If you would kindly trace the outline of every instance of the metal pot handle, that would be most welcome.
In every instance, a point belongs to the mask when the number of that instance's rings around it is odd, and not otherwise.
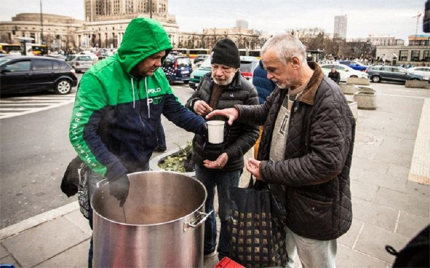
[[[183,231],[185,232],[186,231],[190,228],[197,228],[203,224],[210,215],[210,214],[214,212],[214,210],[213,210],[208,213],[205,213],[201,211],[197,211],[196,213],[199,214],[193,219],[195,219],[198,221],[194,223],[189,222],[185,222],[184,225]]]
[[[103,179],[99,181],[96,183],[96,188],[100,188],[100,187],[105,185],[109,183],[107,179]]]

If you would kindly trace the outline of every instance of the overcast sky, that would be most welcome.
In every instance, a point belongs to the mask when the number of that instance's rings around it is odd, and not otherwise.
[[[423,13],[426,0],[247,0],[219,0],[215,1],[209,0],[169,0],[169,13],[176,16],[180,31],[200,31],[204,28],[226,28],[235,26],[236,19],[247,19],[250,28],[267,32],[271,34],[294,28],[321,28],[332,35],[334,28],[334,16],[347,14],[348,18],[347,38],[366,37],[370,35],[388,35],[407,40],[408,35],[415,34],[417,22],[416,16],[419,12]],[[1,0],[0,21],[10,21],[11,17],[19,13],[40,13],[40,1],[42,1],[42,13],[65,15],[84,20],[83,0]],[[423,34],[422,27],[423,14],[418,21],[418,34]]]

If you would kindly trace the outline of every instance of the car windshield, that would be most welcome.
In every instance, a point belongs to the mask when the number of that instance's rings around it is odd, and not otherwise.
[[[189,58],[178,58],[177,61],[177,65],[180,67],[187,67],[191,65],[191,60],[190,62]]]
[[[11,60],[12,59],[7,57],[3,57],[1,58],[0,59],[0,65],[7,62]]]
[[[354,69],[346,65],[337,65],[341,68],[338,68],[345,71],[356,71]]]
[[[76,59],[79,61],[92,61],[91,57],[87,56],[80,56]]]
[[[67,55],[66,61],[70,61],[74,59],[76,56],[74,55],[69,55],[68,57]]]
[[[211,69],[211,58],[209,57],[205,59],[200,66],[200,68],[205,69]]]
[[[243,72],[249,72],[249,73],[253,71],[252,69],[253,65],[252,66],[253,61],[241,61],[240,67],[240,71]]]

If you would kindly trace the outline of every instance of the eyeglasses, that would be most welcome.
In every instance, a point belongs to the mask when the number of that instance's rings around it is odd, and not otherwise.
[[[219,70],[225,74],[229,74],[236,71],[236,69],[234,68],[222,65],[213,64],[211,65],[212,69],[212,72],[217,72]]]

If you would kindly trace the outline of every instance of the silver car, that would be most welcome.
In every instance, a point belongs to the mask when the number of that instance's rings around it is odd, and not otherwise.
[[[87,55],[69,55],[66,59],[66,61],[69,65],[73,67],[77,73],[82,72],[84,72],[90,68],[94,63],[91,57]]]
[[[413,67],[406,69],[406,71],[413,74],[420,75],[424,77],[424,80],[429,80],[430,82],[430,67]]]
[[[368,78],[368,74],[364,72],[355,70],[352,68],[346,65],[342,64],[324,64],[320,65],[321,67],[323,72],[327,77],[332,68],[334,68],[339,72],[340,76],[340,82],[346,82],[349,77],[354,78]]]

